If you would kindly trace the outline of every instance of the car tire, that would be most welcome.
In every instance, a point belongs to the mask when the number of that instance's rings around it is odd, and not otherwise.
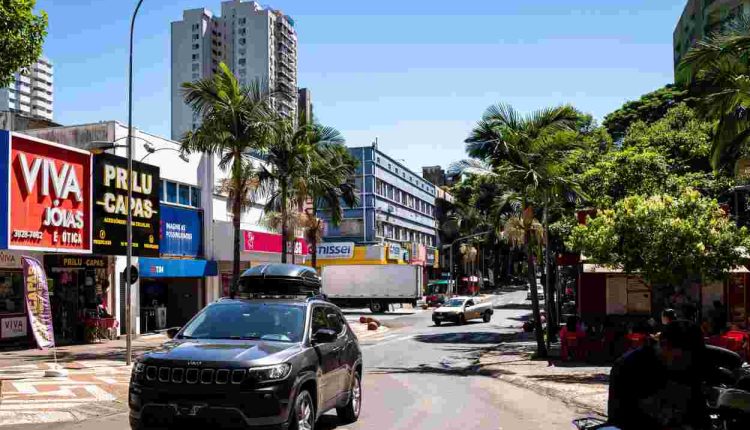
[[[486,311],[483,315],[483,320],[485,323],[489,323],[491,319],[491,313],[488,311]]]
[[[466,324],[466,319],[464,314],[459,314],[457,323],[458,325],[462,325]]]
[[[337,415],[342,424],[350,424],[355,422],[358,420],[361,410],[362,395],[361,378],[359,372],[355,371],[353,375],[352,385],[350,389],[349,401],[343,408],[336,408]]]
[[[441,321],[440,321],[434,320],[436,321],[433,321],[435,326],[439,326],[438,327],[441,325]]]
[[[295,398],[294,406],[290,414],[288,430],[314,430],[316,422],[315,406],[311,394],[306,390],[301,390]]]
[[[377,314],[385,312],[384,311],[384,307],[382,302],[381,302],[374,301],[370,303],[370,310],[373,314]]]

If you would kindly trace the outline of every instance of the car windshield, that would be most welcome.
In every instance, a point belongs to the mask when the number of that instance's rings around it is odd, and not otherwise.
[[[301,340],[305,322],[305,309],[299,306],[279,304],[235,302],[233,303],[221,303],[209,306],[194,318],[184,329],[178,338],[211,339],[254,339],[287,342],[297,342]]]
[[[444,306],[449,307],[459,307],[463,306],[464,302],[464,299],[451,299],[444,304]]]

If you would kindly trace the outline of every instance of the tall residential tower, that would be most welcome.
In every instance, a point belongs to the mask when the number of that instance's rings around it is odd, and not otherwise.
[[[224,62],[238,78],[241,84],[249,84],[256,79],[271,89],[289,94],[276,96],[272,102],[279,113],[293,119],[297,118],[297,38],[293,20],[280,11],[261,6],[253,1],[230,0],[222,3],[221,17],[206,9],[194,9],[183,11],[183,20],[172,23],[171,30],[172,61],[171,70],[171,137],[177,141],[185,132],[198,127],[199,119],[183,101],[181,87],[183,83],[210,77],[216,73],[220,62]]]
[[[37,62],[30,66],[26,72],[16,72],[14,78],[8,87],[0,89],[0,111],[9,111],[29,117],[52,121],[54,112],[53,105],[53,65],[49,59],[42,57]]]

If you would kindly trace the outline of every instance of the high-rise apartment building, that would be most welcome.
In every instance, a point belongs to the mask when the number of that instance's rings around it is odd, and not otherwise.
[[[707,35],[720,29],[727,22],[740,15],[750,13],[750,0],[688,0],[686,5],[673,33],[674,64],[676,71],[684,55],[699,41]],[[679,80],[676,72],[676,80]]]
[[[222,2],[221,16],[216,16],[208,9],[194,9],[183,11],[183,20],[172,23],[171,30],[171,98],[171,134],[173,139],[179,139],[185,132],[198,127],[199,119],[183,101],[182,83],[210,77],[216,73],[220,62],[226,63],[242,84],[249,84],[256,79],[279,93],[273,100],[274,106],[280,114],[296,120],[297,108],[297,38],[293,20],[280,11],[261,6],[253,1],[232,0]]]
[[[9,111],[21,114],[25,116],[47,120],[53,120],[53,65],[49,59],[43,57],[29,67],[27,71],[15,73],[14,78],[8,87],[0,89],[0,111]]]
[[[298,91],[298,111],[301,118],[304,118],[305,122],[309,122],[313,120],[313,108],[311,94],[310,90],[307,88],[300,88]]]

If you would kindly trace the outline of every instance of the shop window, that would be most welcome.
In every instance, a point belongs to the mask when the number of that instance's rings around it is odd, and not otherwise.
[[[185,185],[179,185],[178,190],[178,202],[179,204],[189,206],[190,204],[190,187]]]
[[[0,314],[9,313],[24,313],[24,302],[23,281],[22,272],[0,271]]]
[[[167,181],[166,184],[166,202],[171,203],[177,203],[177,184],[173,182]]]
[[[191,206],[198,207],[200,207],[200,189],[196,187],[191,187]]]

